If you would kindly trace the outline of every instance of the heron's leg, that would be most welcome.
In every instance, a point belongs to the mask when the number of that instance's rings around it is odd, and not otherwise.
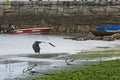
[[[40,50],[39,48],[38,54],[40,54]]]

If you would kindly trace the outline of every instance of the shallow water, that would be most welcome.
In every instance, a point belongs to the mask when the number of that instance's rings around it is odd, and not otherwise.
[[[93,40],[81,41],[77,41],[69,39],[63,39],[71,36],[63,36],[45,35],[14,35],[0,34],[0,80],[9,80],[18,77],[24,77],[31,76],[31,74],[29,74],[29,71],[23,74],[23,70],[25,70],[28,68],[33,67],[36,63],[37,65],[31,70],[36,71],[38,71],[37,75],[43,75],[40,73],[47,73],[48,71],[50,72],[56,70],[66,69],[69,66],[65,64],[65,59],[64,57],[70,54],[74,54],[83,50],[87,50],[96,48],[97,47],[115,47],[119,45],[120,45],[120,41],[99,41]],[[44,43],[40,44],[41,48],[41,54],[39,55],[34,53],[33,48],[32,50],[32,45],[36,40],[48,42],[50,42],[56,46],[57,47],[53,47],[47,43]],[[83,64],[88,61],[81,61],[83,60],[79,61],[79,65],[83,65]],[[74,61],[74,63],[74,68],[76,65]]]

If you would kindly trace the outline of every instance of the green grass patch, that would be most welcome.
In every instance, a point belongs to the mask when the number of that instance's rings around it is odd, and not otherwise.
[[[109,61],[103,62],[99,64],[90,66],[86,68],[73,70],[69,71],[64,72],[66,71],[64,71],[48,76],[37,78],[33,80],[120,80],[120,60],[112,60],[114,61]]]
[[[87,59],[96,58],[109,57],[118,57],[119,56],[120,58],[120,50],[109,50],[105,51],[95,51],[87,52],[83,52],[75,54],[74,54],[68,57],[68,58],[73,59]]]

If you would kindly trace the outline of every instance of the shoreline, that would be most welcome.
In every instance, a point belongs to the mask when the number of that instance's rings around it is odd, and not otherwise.
[[[116,50],[120,50],[120,47],[98,47],[93,49],[87,50],[83,50],[80,52],[94,52],[103,51]]]

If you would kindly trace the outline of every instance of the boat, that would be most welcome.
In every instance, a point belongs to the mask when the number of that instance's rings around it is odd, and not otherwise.
[[[107,36],[112,35],[116,33],[120,33],[120,26],[99,26],[101,27],[97,27],[95,31],[90,31],[96,36]]]
[[[53,29],[46,27],[42,28],[32,28],[20,29],[16,29],[12,31],[12,34],[44,34],[48,33]]]
[[[118,33],[120,33],[120,32],[107,32],[103,31],[105,32],[99,31],[91,31],[93,35],[98,36],[108,36]]]

